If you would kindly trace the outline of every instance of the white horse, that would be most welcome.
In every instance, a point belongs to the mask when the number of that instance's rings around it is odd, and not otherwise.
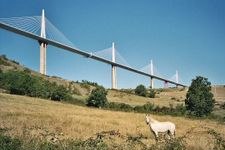
[[[166,132],[170,135],[169,136],[171,135],[173,139],[175,136],[175,124],[171,122],[160,122],[154,119],[147,114],[146,115],[146,120],[147,126],[148,124],[151,130],[155,136],[156,141],[158,141],[158,137],[159,137],[158,133],[161,132]]]

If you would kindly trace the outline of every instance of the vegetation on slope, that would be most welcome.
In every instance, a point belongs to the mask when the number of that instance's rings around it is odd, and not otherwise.
[[[87,100],[87,106],[91,106],[101,108],[101,107],[105,107],[108,103],[107,96],[106,98],[107,92],[104,87],[97,87],[96,89],[92,90],[91,94]]]
[[[147,93],[146,87],[145,86],[141,84],[142,85],[138,85],[135,89],[135,94],[137,94],[137,95],[146,97]]]
[[[45,80],[49,81],[50,83],[54,83],[58,85],[60,85],[64,87],[68,90],[71,91],[72,96],[83,100],[89,95],[92,90],[93,89],[98,86],[98,84],[93,82],[89,82],[85,80],[83,80],[80,82],[76,81],[76,82],[63,79],[59,77],[55,76],[53,76],[43,75],[37,72],[31,70],[21,65],[17,62],[13,60],[9,60],[5,55],[1,55],[0,58],[0,72],[6,73],[7,72],[12,71],[23,72],[31,76],[38,77]]]
[[[184,98],[183,96],[186,92],[182,89],[164,89],[148,90],[142,85],[137,86],[136,90],[107,90],[107,91],[103,88],[105,92],[101,93],[96,92],[95,88],[99,89],[100,86],[96,83],[84,80],[80,83],[71,81],[69,82],[58,77],[49,77],[41,75],[21,66],[20,66],[18,62],[8,60],[4,55],[0,57],[0,69],[4,68],[0,73],[0,89],[5,89],[9,91],[9,93],[16,94],[25,95],[35,97],[39,97],[54,100],[60,100],[75,104],[92,106],[99,107],[112,110],[123,111],[135,112],[164,114],[177,115],[186,115],[186,110],[184,106]],[[157,98],[148,98],[142,97],[143,95]],[[142,96],[134,96],[135,92],[137,94],[141,94]],[[11,67],[11,69],[4,69],[5,66]],[[106,93],[108,94],[106,98]]]
[[[50,83],[49,81],[45,80],[40,77],[36,77],[29,74],[25,72],[14,71],[10,71],[5,73],[0,73],[0,80],[1,80],[0,84],[0,88],[8,90],[11,94],[25,95],[33,97],[37,97],[54,100],[60,101],[61,100],[68,100],[72,99],[72,97],[69,91],[64,87],[55,83]]]
[[[33,149],[197,149],[224,149],[224,136],[225,130],[222,125],[219,132],[217,129],[217,124],[207,120],[199,121],[197,120],[193,121],[183,118],[163,117],[153,116],[159,119],[174,121],[177,126],[178,138],[168,141],[163,141],[157,144],[153,144],[153,136],[149,136],[149,130],[145,124],[143,114],[133,113],[136,112],[181,116],[187,114],[184,105],[176,105],[160,106],[150,103],[145,103],[154,100],[142,97],[144,101],[140,104],[130,105],[130,101],[134,99],[138,102],[140,97],[133,95],[135,90],[126,90],[122,92],[116,90],[108,91],[108,93],[116,92],[108,98],[110,99],[118,97],[121,99],[120,103],[107,100],[106,96],[107,92],[104,88],[99,88],[98,84],[84,80],[80,83],[76,82],[69,82],[57,77],[48,77],[35,73],[27,68],[17,69],[19,63],[15,61],[11,63],[4,55],[0,60],[0,87],[9,91],[9,93],[45,98],[59,101],[62,100],[85,105],[85,101],[77,101],[73,95],[78,95],[83,96],[83,93],[87,96],[92,93],[87,100],[88,106],[100,107],[106,109],[130,112],[131,113],[114,112],[103,110],[99,110],[57,103],[53,103],[49,101],[41,102],[43,100],[16,96],[0,95],[0,149]],[[170,95],[172,89],[167,89],[167,93],[163,93],[163,90],[159,90],[153,91],[156,96],[165,96],[168,105],[168,100],[180,102],[181,96],[175,97]],[[133,98],[126,103],[124,103],[128,96]],[[144,90],[145,96],[149,94],[145,88]],[[201,139],[204,134],[207,139]],[[204,145],[210,141],[211,145]],[[196,143],[200,138],[203,142],[200,141]],[[81,92],[83,88],[86,92]],[[78,91],[77,86],[81,87]],[[223,109],[223,104],[220,108]]]

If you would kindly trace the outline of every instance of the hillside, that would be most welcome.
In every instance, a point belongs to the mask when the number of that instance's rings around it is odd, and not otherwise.
[[[124,103],[132,105],[130,106],[142,105],[148,102],[151,102],[157,105],[162,106],[169,106],[169,104],[174,104],[174,105],[183,103],[186,95],[187,89],[185,90],[168,88],[170,89],[162,89],[157,91],[159,91],[155,98],[154,99],[143,97],[138,96],[130,93],[124,92],[120,90],[112,90],[108,89],[108,93],[107,97],[110,102],[117,102]],[[80,100],[85,101],[85,100],[93,89],[96,87],[91,84],[97,84],[86,81],[78,82],[77,80],[76,82],[67,80],[60,77],[52,76],[46,76],[39,73],[21,65],[17,62],[13,60],[6,58],[7,57],[3,55],[1,56],[0,57],[0,69],[4,72],[11,70],[25,71],[29,71],[32,75],[41,77],[51,82],[54,82],[58,84],[58,85],[62,85],[73,91],[73,97]],[[220,85],[222,86],[214,86],[212,87],[212,91],[217,102],[221,104],[221,103],[225,102],[225,85]]]
[[[86,81],[78,82],[71,81],[54,76],[46,76],[39,73],[23,66],[21,65],[17,62],[13,60],[11,60],[7,58],[3,55],[4,56],[0,56],[0,69],[4,72],[6,72],[10,70],[17,71],[21,71],[30,72],[33,76],[37,76],[42,78],[51,82],[54,82],[59,85],[62,85],[67,88],[71,90],[74,98],[83,101],[85,101],[88,96],[95,87],[94,84],[97,84]],[[157,105],[162,106],[169,106],[170,103],[177,104],[183,103],[183,101],[185,98],[186,91],[182,91],[174,89],[171,89],[163,90],[156,96],[158,97],[154,99],[138,96],[132,93],[129,93],[118,90],[114,90],[108,89],[108,93],[107,97],[110,103],[111,102],[116,102],[130,104],[128,105],[134,106],[146,104],[147,102],[151,102]]]
[[[65,101],[57,102],[37,98],[7,94],[7,91],[0,89],[0,149],[2,140],[7,136],[19,139],[23,146],[23,149],[65,149],[66,146],[69,149],[147,149],[156,149],[157,145],[155,143],[154,137],[145,122],[145,114],[135,113],[135,111],[125,112],[112,111],[78,106],[67,103]],[[183,147],[190,149],[217,149],[223,145],[225,137],[225,128],[224,123],[205,119],[203,120],[195,120],[182,117],[174,117],[166,115],[162,116],[152,115],[156,119],[162,121],[171,121],[175,123],[177,129],[176,133],[177,137],[172,143],[160,143],[158,149],[160,146],[170,146],[170,144],[174,146]],[[143,97],[135,95],[133,89],[128,89],[114,90],[108,89],[108,93],[107,98],[109,102],[113,102],[127,104],[133,107],[138,106],[142,106],[149,102],[161,107],[165,106],[169,108],[178,104],[184,104],[184,101],[187,89],[167,88],[169,89],[156,89],[156,98]],[[63,86],[69,90],[74,98],[84,102],[94,88],[99,85],[88,81],[76,82],[63,79],[59,77],[51,76],[44,76],[21,65],[17,62],[8,59],[4,56],[0,56],[0,72],[7,72],[10,70],[24,72],[51,82]],[[225,86],[213,86],[212,91],[215,95],[217,103],[213,113],[225,117],[225,110],[220,108],[225,99]],[[165,112],[169,110],[164,108]]]
[[[163,90],[157,94],[155,98],[148,98],[140,96],[135,95],[135,94],[123,92],[124,91],[114,90],[110,90],[107,97],[108,97],[109,101],[114,102],[124,103],[128,104],[132,106],[143,105],[149,102],[160,106],[168,106],[171,104],[175,105],[179,104],[183,104],[185,98],[186,92],[185,90],[175,89],[171,89],[170,91],[166,90],[165,91]]]
[[[4,130],[4,135],[8,135],[22,139],[25,148],[31,149],[35,149],[39,147],[41,142],[46,141],[51,143],[55,143],[55,145],[68,141],[75,140],[92,141],[91,143],[99,142],[97,147],[103,144],[110,149],[137,149],[150,148],[155,145],[154,137],[145,122],[145,114],[135,113],[116,112],[112,111],[82,107],[69,104],[65,104],[58,102],[42,100],[42,99],[4,94],[0,94],[0,133]],[[209,120],[196,120],[180,117],[150,115],[159,121],[171,121],[175,123],[177,128],[176,133],[176,137],[181,140],[180,142],[189,149],[212,149],[221,142],[224,142],[225,136],[225,125]],[[101,136],[102,141],[98,141],[99,136]],[[31,144],[35,142],[37,144]]]
[[[225,100],[225,85],[214,85],[212,88],[212,93],[213,93],[216,100],[216,101],[220,102],[224,102]]]
[[[72,89],[73,92],[74,90],[74,95],[82,97],[88,96],[88,95],[93,88],[93,86],[87,85],[89,86],[85,86],[84,84],[72,81],[67,80],[56,76],[47,76],[43,75],[38,72],[32,70],[19,64],[19,62],[5,58],[7,57],[3,55],[1,56],[0,57],[0,70],[2,70],[4,72],[11,71],[9,70],[18,71],[25,71],[30,72],[33,76],[37,76],[45,79],[51,82],[54,82],[59,85],[63,85],[64,86]]]

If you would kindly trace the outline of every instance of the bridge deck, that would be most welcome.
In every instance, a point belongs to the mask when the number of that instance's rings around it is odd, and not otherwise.
[[[93,54],[94,53],[88,52],[71,47],[67,45],[65,45],[56,41],[51,40],[49,39],[43,38],[32,33],[24,31],[6,24],[0,22],[0,28],[13,32],[17,34],[22,35],[29,38],[39,41],[44,42],[53,46],[64,49],[65,50],[78,54],[95,60],[100,61],[104,63],[116,66],[121,68],[127,70],[143,75],[149,77],[163,81],[179,86],[186,87],[186,85],[179,83],[177,83],[173,81],[166,79],[153,75],[149,74],[133,68],[114,62],[111,61],[98,56]]]

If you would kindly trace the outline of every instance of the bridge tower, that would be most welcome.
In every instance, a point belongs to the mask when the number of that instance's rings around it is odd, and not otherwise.
[[[116,66],[114,65],[112,65],[112,89],[117,89],[117,85],[116,72]],[[115,62],[115,50],[114,41],[112,44],[112,62]]]
[[[40,47],[40,73],[46,75],[46,53],[47,43],[42,41],[39,41]],[[42,10],[41,25],[41,32],[40,36],[43,38],[46,38],[45,22],[45,16],[44,9]]]
[[[176,76],[175,74],[176,82],[177,83],[179,83],[179,77],[177,69],[176,71]],[[175,86],[178,87],[178,85]]]
[[[150,68],[150,74],[153,75],[154,75],[153,68],[153,61],[151,59]],[[153,77],[151,77],[150,86],[151,89],[155,88],[154,87],[154,81]]]
[[[168,81],[164,81],[164,88],[168,88]]]

